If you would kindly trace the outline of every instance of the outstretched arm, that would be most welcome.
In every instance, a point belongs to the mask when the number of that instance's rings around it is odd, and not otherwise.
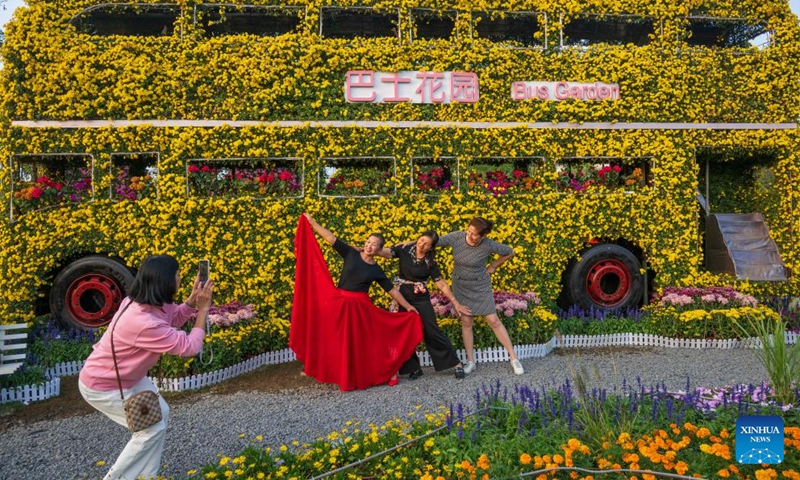
[[[386,292],[401,306],[406,310],[415,313],[419,313],[417,309],[410,304],[402,295],[397,287],[393,287],[390,291]]]
[[[455,297],[446,281],[443,279],[438,279],[435,283],[440,290],[449,300],[453,305],[457,316],[464,315],[472,316],[471,309],[459,303]]]
[[[330,231],[323,227],[312,218],[309,214],[304,212],[303,215],[305,216],[316,233],[328,243],[332,246],[336,241],[336,236]]]

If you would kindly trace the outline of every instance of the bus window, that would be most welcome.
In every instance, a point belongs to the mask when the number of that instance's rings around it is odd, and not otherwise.
[[[145,198],[154,199],[158,198],[157,184],[159,156],[159,152],[132,152],[128,153],[113,153],[109,156],[111,160],[110,171],[112,181],[109,192],[110,198],[114,201],[137,201]]]
[[[10,220],[30,212],[93,199],[92,180],[93,157],[88,154],[75,154],[59,153],[57,154],[21,154],[12,156],[12,200],[10,214]]]
[[[171,36],[174,30],[175,23],[180,14],[180,7],[176,4],[103,4],[92,6],[83,10],[69,21],[81,33],[102,36],[116,35],[157,37],[162,36]]]
[[[572,19],[562,27],[561,47],[587,47],[594,44],[602,43],[616,45],[632,44],[637,46],[641,46],[649,44],[654,33],[654,25],[655,19],[647,17],[631,15],[609,15],[587,14]]]
[[[753,20],[694,16],[688,19],[689,23],[688,30],[689,34],[686,42],[692,46],[699,46],[725,48],[747,48],[753,45],[762,46],[771,42],[769,34],[765,23]]]
[[[207,37],[213,37],[226,35],[249,34],[266,37],[276,36],[296,32],[301,22],[301,17],[305,11],[303,7],[295,6],[267,6],[216,4],[202,4],[195,7],[195,22],[201,25]]]
[[[457,35],[456,26],[457,12],[453,10],[441,11],[437,11],[430,9],[420,9],[411,9],[412,30],[410,37],[412,41],[417,40],[449,39],[453,36]]]
[[[534,35],[538,32],[544,32],[545,18],[543,14],[532,12],[493,12],[489,14],[473,14],[473,35],[510,46],[525,47],[530,47],[541,45],[543,40],[537,40]]]
[[[439,157],[415,157],[411,159],[411,185],[414,193],[430,196],[436,196],[453,190],[460,191],[460,175],[458,159],[453,156],[443,156]]]
[[[560,160],[556,163],[557,180],[556,185],[559,192],[566,193],[634,193],[643,191],[652,184],[652,159],[648,157],[568,157]]]
[[[320,36],[327,38],[333,38],[350,39],[358,37],[370,38],[391,37],[399,37],[398,25],[399,21],[399,12],[382,12],[376,11],[371,7],[344,7],[322,6],[320,10]]]
[[[303,196],[303,164],[299,158],[289,157],[279,158],[238,158],[216,159],[192,159],[187,162],[187,195],[195,197],[236,198],[246,197],[262,199],[273,198],[299,198]]]
[[[548,184],[545,173],[545,157],[479,157],[471,160],[467,168],[467,189],[469,194],[489,194],[494,196],[505,195],[536,194],[552,191],[552,185]]]
[[[396,157],[321,157],[322,164],[318,173],[317,192],[320,197],[373,197],[392,196],[396,194]]]

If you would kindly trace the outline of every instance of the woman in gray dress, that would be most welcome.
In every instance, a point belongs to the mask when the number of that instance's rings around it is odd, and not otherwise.
[[[520,375],[525,372],[517,357],[507,330],[497,315],[491,282],[491,274],[515,254],[510,246],[498,243],[486,237],[493,227],[493,222],[480,217],[475,217],[469,223],[467,231],[452,232],[440,238],[438,243],[440,247],[449,246],[453,249],[454,266],[452,274],[452,292],[460,303],[471,310],[471,315],[461,315],[463,340],[468,360],[462,365],[466,374],[475,370],[473,351],[474,344],[473,327],[474,316],[484,316],[499,341],[508,351],[514,373]],[[498,256],[487,265],[488,259],[494,255]]]

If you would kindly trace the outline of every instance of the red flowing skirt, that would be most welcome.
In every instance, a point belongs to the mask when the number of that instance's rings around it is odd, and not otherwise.
[[[300,216],[295,239],[296,272],[289,345],[303,365],[305,373],[321,382],[338,384],[342,391],[366,388],[388,382],[410,356],[422,339],[422,325],[418,313],[393,313],[375,306],[366,293],[341,290],[335,286],[307,218]]]

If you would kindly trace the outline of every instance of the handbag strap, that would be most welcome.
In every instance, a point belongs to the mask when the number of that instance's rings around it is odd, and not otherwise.
[[[132,302],[130,299],[129,302],[119,314],[114,322],[114,324],[111,329],[110,336],[112,356],[120,393],[120,397],[124,402],[124,397],[119,369],[117,363],[116,355],[113,340],[113,336],[114,330],[117,324],[120,320],[124,312],[125,312]]]

